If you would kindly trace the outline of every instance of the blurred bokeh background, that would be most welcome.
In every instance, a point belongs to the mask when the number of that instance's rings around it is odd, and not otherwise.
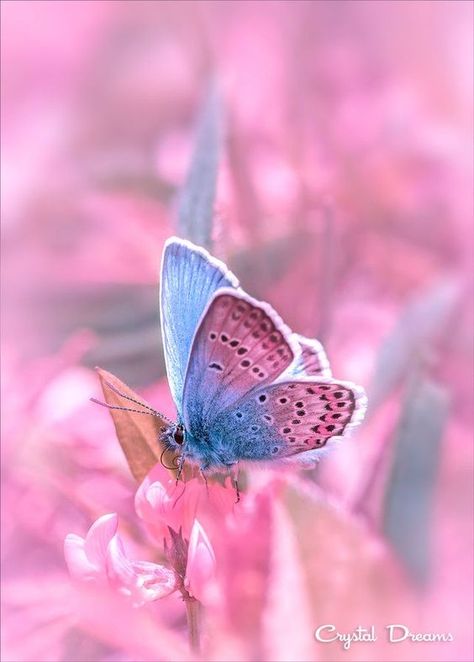
[[[206,244],[234,270],[247,292],[272,304],[295,331],[324,341],[335,376],[365,385],[370,401],[367,421],[353,441],[301,478],[307,485],[317,485],[348,514],[384,540],[405,569],[417,595],[417,622],[424,632],[454,632],[454,643],[438,647],[420,644],[406,652],[406,660],[472,660],[472,347],[473,5],[469,2],[303,2],[3,1],[2,10],[2,368],[4,661],[136,660],[124,644],[83,629],[74,611],[61,545],[68,531],[83,533],[97,516],[114,510],[128,521],[133,539],[133,485],[106,412],[87,402],[99,392],[93,365],[112,371],[164,412],[173,413],[165,376],[158,317],[158,269],[164,239],[181,232]],[[219,162],[211,233],[184,207],[182,189],[193,180],[193,164],[212,169]],[[361,653],[314,645],[314,659],[402,659],[399,650],[368,649]],[[376,590],[365,623],[383,603]],[[294,502],[293,517],[305,519],[301,504]]]

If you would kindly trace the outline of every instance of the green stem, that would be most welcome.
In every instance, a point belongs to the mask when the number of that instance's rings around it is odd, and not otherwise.
[[[185,599],[188,626],[190,647],[193,653],[199,653],[200,649],[200,612],[201,604],[194,598],[190,597]]]

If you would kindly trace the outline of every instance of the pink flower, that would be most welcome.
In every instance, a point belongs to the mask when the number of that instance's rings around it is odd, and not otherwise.
[[[67,565],[72,576],[78,579],[100,583],[106,579],[106,562],[109,543],[116,533],[118,526],[118,519],[116,514],[109,514],[101,517],[91,526],[84,539],[75,534],[67,534],[64,545],[64,552]]]
[[[176,583],[174,572],[164,566],[145,561],[132,561],[126,556],[122,542],[117,533],[118,519],[116,514],[109,514],[101,517],[91,526],[85,538],[72,534],[67,534],[64,545],[64,552],[67,565],[72,576],[78,580],[92,582],[100,585],[112,587],[131,599],[135,607],[166,596],[175,591]]]
[[[150,471],[150,472],[138,489],[135,498],[135,506],[137,514],[146,524],[148,532],[160,543],[169,536],[168,526],[176,532],[182,530],[184,536],[188,539],[197,508],[199,487],[194,479],[186,483],[176,483],[175,479],[164,478],[162,466],[158,465]]]
[[[189,541],[196,516],[202,521],[207,528],[213,523],[223,521],[227,515],[233,512],[235,501],[235,492],[227,479],[225,486],[212,482],[206,484],[200,479],[194,478],[184,483],[169,479],[162,466],[158,464],[151,470],[138,489],[135,498],[135,508],[138,515],[145,523],[147,530],[158,543],[169,537],[168,526],[176,532],[181,531],[184,538]]]
[[[188,549],[188,555],[185,580],[185,586],[191,596],[203,602],[208,602],[212,597],[216,567],[216,560],[213,548],[205,531],[197,519],[195,519],[191,532]]]

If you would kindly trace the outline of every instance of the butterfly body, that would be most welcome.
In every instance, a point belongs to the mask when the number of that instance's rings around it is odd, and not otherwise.
[[[242,459],[242,449],[229,441],[224,430],[218,425],[193,427],[193,434],[181,424],[177,423],[166,426],[161,434],[160,439],[167,449],[183,456],[188,461],[198,466],[202,471],[228,469]]]
[[[333,380],[323,348],[317,341],[304,338],[292,332],[268,304],[257,301],[241,290],[237,279],[225,266],[202,249],[184,240],[172,238],[166,244],[163,258],[160,295],[162,330],[169,383],[178,412],[178,423],[165,429],[162,439],[167,447],[178,452],[184,460],[196,465],[203,471],[227,469],[240,462],[300,461],[309,464],[317,460],[323,446],[339,439],[362,420],[366,404],[364,391],[354,384]]]
[[[241,434],[232,438],[227,427],[223,426],[216,422],[211,429],[197,429],[193,435],[184,428],[184,442],[176,442],[176,431],[179,427],[178,424],[168,427],[160,439],[168,449],[183,455],[186,460],[198,466],[201,471],[216,471],[228,469],[242,461],[256,461],[268,459],[267,441],[262,437],[259,442],[256,436]]]

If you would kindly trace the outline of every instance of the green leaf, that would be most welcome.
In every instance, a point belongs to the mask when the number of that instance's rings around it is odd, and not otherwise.
[[[448,413],[448,399],[446,391],[438,385],[422,376],[413,380],[408,389],[398,429],[395,436],[394,456],[385,496],[383,523],[384,533],[414,578],[422,585],[429,577],[430,529],[433,495],[436,482],[441,443]]]
[[[180,235],[199,245],[210,248],[212,243],[212,234],[213,214],[221,144],[221,112],[219,100],[216,89],[212,87],[203,108],[197,130],[196,143],[190,166],[184,186],[179,196],[178,213],[178,231]]]

